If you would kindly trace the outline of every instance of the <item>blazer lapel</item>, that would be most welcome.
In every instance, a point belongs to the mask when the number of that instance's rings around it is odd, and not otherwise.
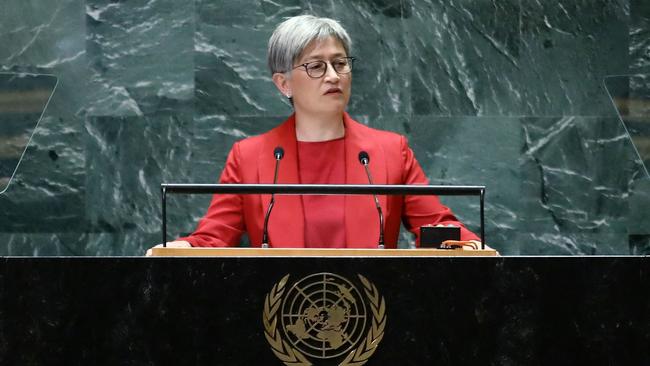
[[[344,119],[346,131],[345,143],[346,165],[346,184],[369,184],[368,178],[365,169],[358,159],[359,152],[366,151],[370,158],[369,168],[374,184],[387,184],[387,172],[385,155],[380,143],[372,143],[373,139],[366,136],[367,132],[366,128],[353,120],[345,112]],[[379,218],[372,195],[346,195],[345,211],[346,237],[348,246],[355,247],[376,247],[379,237]],[[383,195],[378,197],[385,219],[387,215],[387,197]]]
[[[279,164],[277,184],[299,184],[297,145],[295,134],[295,119],[293,115],[283,123],[267,135],[263,142],[258,161],[259,183],[266,184],[273,183],[276,162],[273,153],[275,148],[279,146],[283,148],[285,153]],[[270,246],[295,247],[304,247],[304,217],[302,201],[299,195],[275,195],[275,204],[269,220],[269,236]],[[270,203],[271,194],[261,195],[262,207],[258,208],[262,211],[261,217],[264,217]]]

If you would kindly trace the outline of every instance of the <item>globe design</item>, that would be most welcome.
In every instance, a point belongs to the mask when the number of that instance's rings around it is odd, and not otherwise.
[[[363,296],[350,281],[340,276],[329,273],[318,273],[306,277],[294,285],[287,293],[282,304],[282,326],[288,339],[295,348],[307,355],[319,358],[331,358],[341,356],[353,348],[364,334],[366,323],[366,308]]]

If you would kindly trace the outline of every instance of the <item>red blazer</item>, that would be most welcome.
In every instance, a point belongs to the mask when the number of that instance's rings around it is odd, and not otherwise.
[[[370,157],[369,167],[375,184],[429,184],[405,137],[394,133],[370,128],[353,120],[344,113],[346,184],[368,184],[368,177],[358,159],[359,151],[366,151]],[[275,169],[274,148],[281,145],[286,152],[280,164],[277,182],[282,184],[299,183],[295,118],[292,116],[283,123],[265,134],[245,139],[234,144],[229,154],[220,179],[220,183],[272,183]],[[252,246],[261,246],[264,216],[270,201],[270,195],[240,195],[225,194],[214,195],[206,215],[201,219],[195,232],[188,237],[177,239],[189,241],[193,246],[238,246],[242,233],[247,232]],[[419,227],[428,224],[448,224],[461,225],[461,240],[479,240],[477,236],[467,230],[435,196],[378,196],[379,201],[385,216],[385,243],[387,248],[396,248],[401,222],[419,238]],[[274,208],[269,220],[269,242],[272,247],[304,247],[304,226],[302,201],[299,195],[276,195]],[[345,228],[348,247],[361,248],[373,248],[377,246],[379,231],[379,219],[372,196],[348,195],[345,200]]]

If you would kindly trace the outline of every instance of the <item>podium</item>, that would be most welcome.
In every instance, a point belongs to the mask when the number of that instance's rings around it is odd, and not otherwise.
[[[341,248],[335,249],[313,248],[241,248],[237,247],[217,248],[198,248],[200,247],[186,248],[157,247],[152,249],[152,256],[177,257],[274,257],[280,256],[291,257],[422,257],[467,256],[471,257],[480,256],[497,256],[498,254],[495,250],[491,249],[466,250],[456,249],[367,249]]]
[[[650,266],[646,257],[495,257],[435,255],[380,256],[390,251],[371,250],[367,255],[327,255],[327,250],[312,257],[278,249],[250,249],[193,250],[190,258],[170,248],[153,258],[3,258],[0,274],[0,363],[10,365],[289,365],[548,365],[644,365],[650,360]],[[428,253],[423,248],[414,253]]]

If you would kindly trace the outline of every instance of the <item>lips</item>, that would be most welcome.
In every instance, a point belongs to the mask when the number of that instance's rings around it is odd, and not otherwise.
[[[342,92],[343,91],[339,88],[329,88],[325,93],[325,95],[332,94],[341,94]]]

